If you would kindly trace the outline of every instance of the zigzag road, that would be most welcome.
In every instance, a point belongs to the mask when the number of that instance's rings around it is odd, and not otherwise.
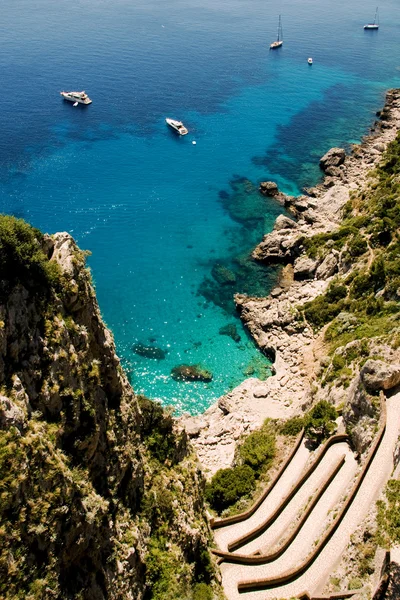
[[[283,554],[276,560],[267,564],[251,565],[223,563],[221,569],[225,593],[229,600],[268,600],[274,598],[288,598],[297,596],[305,591],[314,592],[319,585],[333,569],[349,541],[351,535],[365,517],[372,503],[376,500],[393,469],[393,455],[400,427],[400,392],[387,400],[387,424],[385,433],[362,484],[339,526],[321,552],[307,570],[300,576],[289,583],[263,590],[238,592],[238,583],[278,576],[290,569],[299,565],[312,550],[321,533],[329,511],[345,493],[356,471],[354,459],[347,448],[345,465],[340,470],[312,511],[309,517],[293,542]],[[268,551],[268,538],[264,538],[262,542],[258,539],[251,543],[251,548],[260,549],[263,554]],[[333,449],[339,453],[344,451],[342,444],[338,444],[327,451],[327,457]],[[239,550],[242,555],[245,546]],[[245,521],[239,525],[247,525]],[[326,473],[330,470],[328,465]]]

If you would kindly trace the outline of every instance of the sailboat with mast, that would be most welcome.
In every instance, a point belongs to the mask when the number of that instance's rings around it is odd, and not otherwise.
[[[364,30],[377,30],[379,27],[379,21],[378,6],[376,9],[374,21],[375,22],[364,25]]]
[[[283,42],[283,32],[282,28],[281,15],[279,15],[278,29],[277,40],[270,44],[270,49],[276,49],[282,46]]]

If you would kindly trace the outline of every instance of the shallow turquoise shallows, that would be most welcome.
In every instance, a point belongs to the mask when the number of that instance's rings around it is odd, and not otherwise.
[[[14,0],[3,9],[0,27],[0,68],[2,75],[2,96],[0,116],[0,210],[21,217],[47,232],[70,231],[82,248],[93,252],[89,259],[103,316],[114,334],[118,352],[136,390],[184,412],[202,413],[217,397],[251,375],[266,377],[269,362],[261,355],[240,324],[232,302],[234,292],[265,296],[276,281],[277,271],[251,262],[250,252],[283,208],[257,195],[258,182],[273,179],[287,193],[296,194],[319,180],[318,158],[333,145],[348,146],[365,135],[383,101],[385,89],[400,85],[400,6],[397,0],[387,0],[380,8],[380,31],[364,31],[362,26],[373,18],[376,6],[363,1],[297,0],[135,0],[36,0]],[[173,380],[170,370],[181,364],[199,365],[213,373],[212,382],[187,383]],[[59,90],[84,90],[93,98],[90,107],[75,106],[60,99]],[[165,125],[165,116],[182,120],[190,132],[180,139]],[[276,37],[279,13],[283,22],[284,47],[270,52],[269,45]]]

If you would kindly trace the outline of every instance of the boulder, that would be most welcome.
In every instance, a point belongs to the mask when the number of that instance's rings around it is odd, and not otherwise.
[[[183,364],[175,367],[171,370],[171,376],[174,380],[181,381],[195,381],[210,382],[213,377],[212,373],[198,365],[187,365]]]
[[[265,196],[272,197],[277,196],[279,192],[277,184],[274,182],[269,181],[265,182],[261,182],[259,188],[260,192]]]
[[[256,398],[264,398],[268,396],[269,392],[269,387],[266,385],[259,385],[253,389],[253,396]]]
[[[292,229],[297,227],[297,223],[284,215],[279,215],[276,220],[274,226],[273,230],[277,231],[285,229]]]
[[[330,166],[325,169],[326,176],[327,175],[334,178],[339,178],[343,175],[341,169],[338,167],[334,166]]]
[[[299,245],[300,236],[297,234],[296,229],[282,229],[280,230],[274,230],[269,234],[265,235],[262,241],[254,250],[252,254],[253,258],[264,261],[268,263],[279,262],[289,262],[296,252]]]
[[[324,280],[330,277],[335,274],[338,270],[338,253],[333,253],[328,254],[323,261],[318,267],[316,271],[316,275],[317,279],[321,279]]]
[[[400,384],[400,365],[396,364],[390,365],[380,360],[376,360],[368,359],[360,371],[360,376],[367,390],[372,392],[380,390],[388,390]]]
[[[320,160],[319,164],[321,169],[325,172],[329,167],[337,167],[343,164],[346,156],[345,150],[341,148],[335,148],[330,149]]]
[[[303,255],[295,260],[294,265],[294,278],[297,280],[302,280],[315,278],[314,277],[318,264],[318,260],[312,259],[305,255]]]
[[[294,199],[293,203],[292,201],[292,206],[299,212],[303,212],[308,209],[310,205],[306,197],[305,196],[301,196],[299,197]]]
[[[217,403],[220,410],[226,415],[232,412],[232,405],[229,401],[229,397],[227,396],[222,396],[222,397],[218,399],[218,403]]]

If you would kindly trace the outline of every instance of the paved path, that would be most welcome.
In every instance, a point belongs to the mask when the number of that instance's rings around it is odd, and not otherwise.
[[[228,600],[268,600],[274,598],[292,598],[306,590],[313,592],[329,574],[347,545],[351,535],[368,513],[371,504],[375,502],[393,469],[393,454],[400,427],[400,392],[387,400],[387,426],[385,434],[367,474],[352,504],[334,535],[308,570],[296,580],[286,585],[267,590],[243,593],[239,595],[237,588],[237,582],[276,575],[300,563],[302,558],[312,549],[312,538],[316,532],[313,528],[314,519],[319,522],[326,508],[322,500],[329,498],[329,507],[333,504],[340,494],[336,487],[340,482],[335,480],[325,493],[293,544],[277,561],[264,565],[253,566],[222,563],[221,568],[224,589]]]
[[[346,454],[346,463],[342,468],[336,478],[337,479],[343,477],[344,472],[351,470],[352,474],[357,466],[352,453],[347,443],[340,443],[332,446],[327,452],[316,469],[310,476],[274,523],[272,523],[268,530],[263,533],[257,538],[238,549],[236,553],[245,554],[250,554],[255,552],[260,549],[263,554],[268,552],[271,548],[282,536],[286,537],[286,533],[291,524],[295,519],[301,509],[305,506],[307,502],[317,491],[320,485],[325,479],[339,459]]]
[[[239,523],[214,530],[214,537],[219,550],[228,551],[228,544],[239,538],[265,521],[280,503],[282,499],[289,491],[293,485],[298,479],[306,464],[310,456],[309,450],[302,443],[279,481],[255,513],[248,519]]]

